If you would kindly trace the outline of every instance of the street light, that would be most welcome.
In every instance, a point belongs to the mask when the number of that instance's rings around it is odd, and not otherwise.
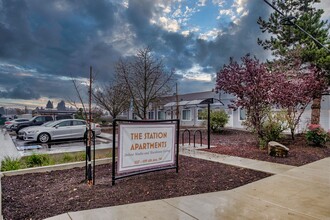
[[[214,103],[214,99],[215,100],[219,101],[222,105],[224,105],[219,99],[213,98],[210,98],[206,99],[199,104],[207,104],[207,113],[208,111],[207,118],[207,129],[208,139],[207,137],[208,141],[208,149],[210,149],[210,132],[211,128],[210,121],[210,105]]]

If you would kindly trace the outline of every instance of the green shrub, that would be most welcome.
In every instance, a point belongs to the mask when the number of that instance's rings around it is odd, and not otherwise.
[[[223,110],[222,109],[220,110],[214,110],[210,112],[210,126],[212,131],[215,132],[220,132],[224,126],[228,123],[229,119],[229,117],[227,113]],[[201,113],[201,117],[205,120],[207,120],[207,114],[208,114],[207,110],[205,110]],[[207,122],[203,123],[206,125]]]
[[[261,148],[265,148],[267,145],[269,141],[277,141],[282,138],[281,137],[282,132],[287,129],[287,125],[285,117],[285,112],[279,112],[273,113],[269,112],[267,116],[262,125],[262,130],[263,136],[259,140],[259,144]]]
[[[308,131],[307,131],[305,136],[309,144],[313,144],[317,146],[321,146],[325,144],[330,138],[329,134],[319,125],[317,124],[310,124],[308,127]]]
[[[63,153],[65,154],[61,157],[60,162],[61,163],[68,163],[74,161],[74,158],[71,154],[67,153]]]
[[[15,158],[5,157],[3,161],[1,163],[1,171],[6,171],[17,170],[21,168],[21,164],[20,159]]]
[[[86,153],[84,152],[80,152],[74,155],[76,156],[74,157],[75,161],[84,161],[86,158]]]
[[[105,158],[111,158],[112,156],[112,150],[110,151],[109,152],[105,154]]]
[[[25,162],[27,167],[32,167],[45,166],[50,165],[55,163],[51,160],[51,159],[49,155],[43,154],[33,154],[29,156],[28,155],[25,159]]]
[[[56,163],[68,163],[73,162],[84,161],[85,159],[85,152],[80,152],[76,153],[63,153],[65,154],[61,156]]]

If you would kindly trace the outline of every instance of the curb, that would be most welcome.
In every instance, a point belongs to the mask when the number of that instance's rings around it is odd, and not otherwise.
[[[32,173],[37,173],[54,171],[59,170],[63,170],[70,169],[78,167],[84,167],[86,162],[84,161],[79,161],[81,162],[77,162],[62,164],[53,165],[49,166],[37,167],[24,169],[11,171],[0,172],[0,177],[2,173],[3,176],[12,176],[25,174]],[[102,158],[104,159],[99,159],[95,160],[95,165],[100,165],[104,164],[109,163],[111,162],[112,158]]]

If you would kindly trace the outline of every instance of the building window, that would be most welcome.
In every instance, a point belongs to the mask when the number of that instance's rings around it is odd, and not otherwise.
[[[157,117],[158,115],[157,119],[162,120],[166,119],[165,118],[165,112],[163,111],[158,111],[158,113]]]
[[[198,113],[197,111],[198,116],[198,120],[205,120],[205,118],[203,114],[203,112],[206,110],[202,109],[198,109]]]
[[[154,119],[154,112],[152,111],[150,112],[148,112],[148,119]]]
[[[240,108],[239,109],[239,114],[240,120],[246,120],[246,109]]]
[[[182,110],[182,120],[189,121],[187,120],[191,120],[191,113],[190,109],[186,109]]]

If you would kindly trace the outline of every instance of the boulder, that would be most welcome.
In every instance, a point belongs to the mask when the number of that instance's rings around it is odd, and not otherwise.
[[[274,141],[270,141],[268,144],[268,153],[270,156],[279,157],[287,157],[289,150],[289,148],[279,143]]]

